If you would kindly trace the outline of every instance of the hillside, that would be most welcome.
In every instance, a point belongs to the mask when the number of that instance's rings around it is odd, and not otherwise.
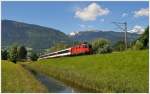
[[[65,42],[65,43],[70,41],[69,37],[60,31],[52,28],[42,27],[42,26],[30,24],[19,22],[8,20],[2,20],[2,34],[1,32],[2,38],[2,47],[6,47],[11,45],[15,43],[27,46],[27,47],[32,48],[38,50],[50,47],[55,43],[58,42]]]
[[[114,43],[120,40],[123,40],[124,38],[124,34],[123,32],[105,31],[83,31],[76,33],[73,35],[68,35],[68,36],[64,33],[58,30],[51,28],[41,26],[32,24],[22,23],[24,22],[19,22],[8,20],[2,20],[2,34],[1,32],[2,38],[2,48],[11,46],[11,45],[15,43],[18,44],[24,45],[35,50],[39,51],[42,49],[50,48],[52,46],[56,43],[61,42],[67,43],[67,44],[72,42],[73,40],[76,41],[89,41],[98,38],[104,38],[109,40],[113,42],[111,43]],[[130,33],[128,33],[128,41],[130,41],[130,42],[138,38],[139,36],[138,34]]]
[[[117,42],[117,41],[125,39],[124,38],[124,33],[122,32],[106,31],[81,31],[79,32],[74,32],[70,34],[72,35],[69,35],[71,39],[72,37],[73,40],[80,41],[88,41],[98,38],[104,38],[109,40],[113,43]],[[127,33],[127,37],[129,42],[130,42],[138,38],[140,36],[138,34],[132,33]]]

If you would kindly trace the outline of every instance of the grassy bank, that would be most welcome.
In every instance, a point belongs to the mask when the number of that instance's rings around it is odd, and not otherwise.
[[[2,82],[1,80],[2,84],[1,82],[2,90],[2,92],[9,92],[13,93],[14,91],[14,93],[21,92],[31,92],[29,93],[34,92],[48,92],[46,88],[37,80],[35,79],[33,75],[32,75],[26,70],[18,64],[15,64],[8,61],[2,61],[2,78],[1,76]]]
[[[37,71],[44,73],[45,75],[52,76],[58,79],[64,80],[74,85],[80,86],[86,88],[91,89],[98,92],[148,92],[148,50],[145,50],[141,51],[129,51],[118,53],[114,53],[102,55],[93,55],[85,56],[65,57],[42,60],[39,61],[34,63],[28,64],[28,66]]]

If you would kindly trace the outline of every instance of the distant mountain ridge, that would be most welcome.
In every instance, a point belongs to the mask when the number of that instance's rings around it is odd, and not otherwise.
[[[70,35],[66,35],[66,34],[58,30],[51,28],[41,26],[32,24],[28,24],[26,23],[9,20],[2,20],[1,27],[2,27],[1,36],[2,49],[4,47],[9,47],[13,44],[16,43],[22,45],[24,45],[29,48],[32,48],[39,51],[45,49],[52,47],[55,43],[61,42],[69,44],[73,42],[74,41],[88,41],[86,42],[93,40],[97,38],[104,38],[110,40],[113,44],[118,41],[120,40],[124,40],[124,32],[105,31],[98,30],[92,31],[84,31],[74,32]],[[132,33],[128,33],[128,41],[130,42],[138,38],[139,36],[138,34]]]
[[[9,46],[15,43],[27,46],[27,47],[31,47],[31,48],[39,50],[42,49],[48,48],[55,44],[57,42],[62,42],[66,43],[70,41],[70,39],[67,35],[60,31],[55,29],[41,26],[32,24],[28,24],[26,23],[20,22],[9,20],[2,20],[2,25],[1,23],[2,28],[1,35],[2,33],[2,37],[1,39],[2,43],[2,47]]]
[[[113,43],[114,43],[120,40],[124,40],[124,32],[120,32],[110,31],[105,31],[98,30],[94,31],[85,31],[73,32],[69,34],[70,35],[68,36],[74,40],[79,41],[89,41],[99,38],[104,38],[109,40]],[[130,42],[138,38],[140,36],[138,34],[134,33],[127,33],[127,38],[129,42]]]

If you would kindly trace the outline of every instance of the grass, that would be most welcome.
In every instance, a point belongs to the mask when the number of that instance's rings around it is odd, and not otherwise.
[[[51,59],[41,60],[37,62],[29,64],[27,64],[28,66],[29,67],[35,70],[43,73],[48,76],[52,76],[63,81],[65,81],[71,84],[97,92],[136,92],[144,92],[144,93],[148,92],[148,79],[149,81],[148,72],[148,68],[149,70],[148,63],[148,50],[145,50],[141,51],[128,51],[124,52],[107,54],[101,55],[88,55],[84,56],[64,57]]]
[[[20,93],[27,92],[25,93],[29,92],[30,93],[35,92],[33,93],[38,92],[48,92],[48,91],[38,80],[37,81],[31,73],[26,70],[21,66],[19,64],[15,64],[8,61],[2,61],[2,78],[1,76],[2,82],[1,80],[2,84],[1,82],[2,89],[1,89],[4,94],[4,92],[11,93],[9,92],[14,93]]]

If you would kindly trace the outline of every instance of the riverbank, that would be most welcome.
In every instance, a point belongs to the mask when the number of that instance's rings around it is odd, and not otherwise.
[[[26,66],[27,65],[31,62],[18,62],[18,64],[15,64],[11,62],[7,61],[2,61],[2,92],[5,93],[46,93],[50,92],[57,93],[73,93],[86,92],[88,91],[84,90],[73,87],[70,86],[61,81],[57,80],[52,77],[49,77]]]
[[[27,66],[25,65],[27,64],[22,63],[21,66],[28,71],[33,75],[34,75],[37,80],[39,80],[39,82],[41,82],[45,87],[46,85],[46,88],[50,91],[48,92],[59,93],[75,93],[84,92],[88,92],[86,90],[82,90],[74,87],[72,87],[61,81],[55,79],[51,77],[49,77],[45,75],[43,75],[43,74],[32,69]]]
[[[50,77],[53,77],[60,80],[70,84],[78,87],[83,88],[89,89],[89,91],[100,92],[142,92],[147,93],[148,91],[148,50],[145,50],[141,51],[128,51],[124,52],[107,54],[103,55],[94,55],[84,56],[68,57],[64,57],[51,59],[41,60],[37,62],[28,64],[26,65],[29,67]]]
[[[44,93],[48,92],[47,88],[41,83],[36,79],[35,78],[30,72],[26,70],[19,64],[15,64],[11,62],[7,61],[3,61],[3,59],[1,63],[2,67],[2,73],[1,80],[2,78],[1,83],[2,81],[1,85],[2,89],[1,87],[2,93],[35,93],[46,92]]]

